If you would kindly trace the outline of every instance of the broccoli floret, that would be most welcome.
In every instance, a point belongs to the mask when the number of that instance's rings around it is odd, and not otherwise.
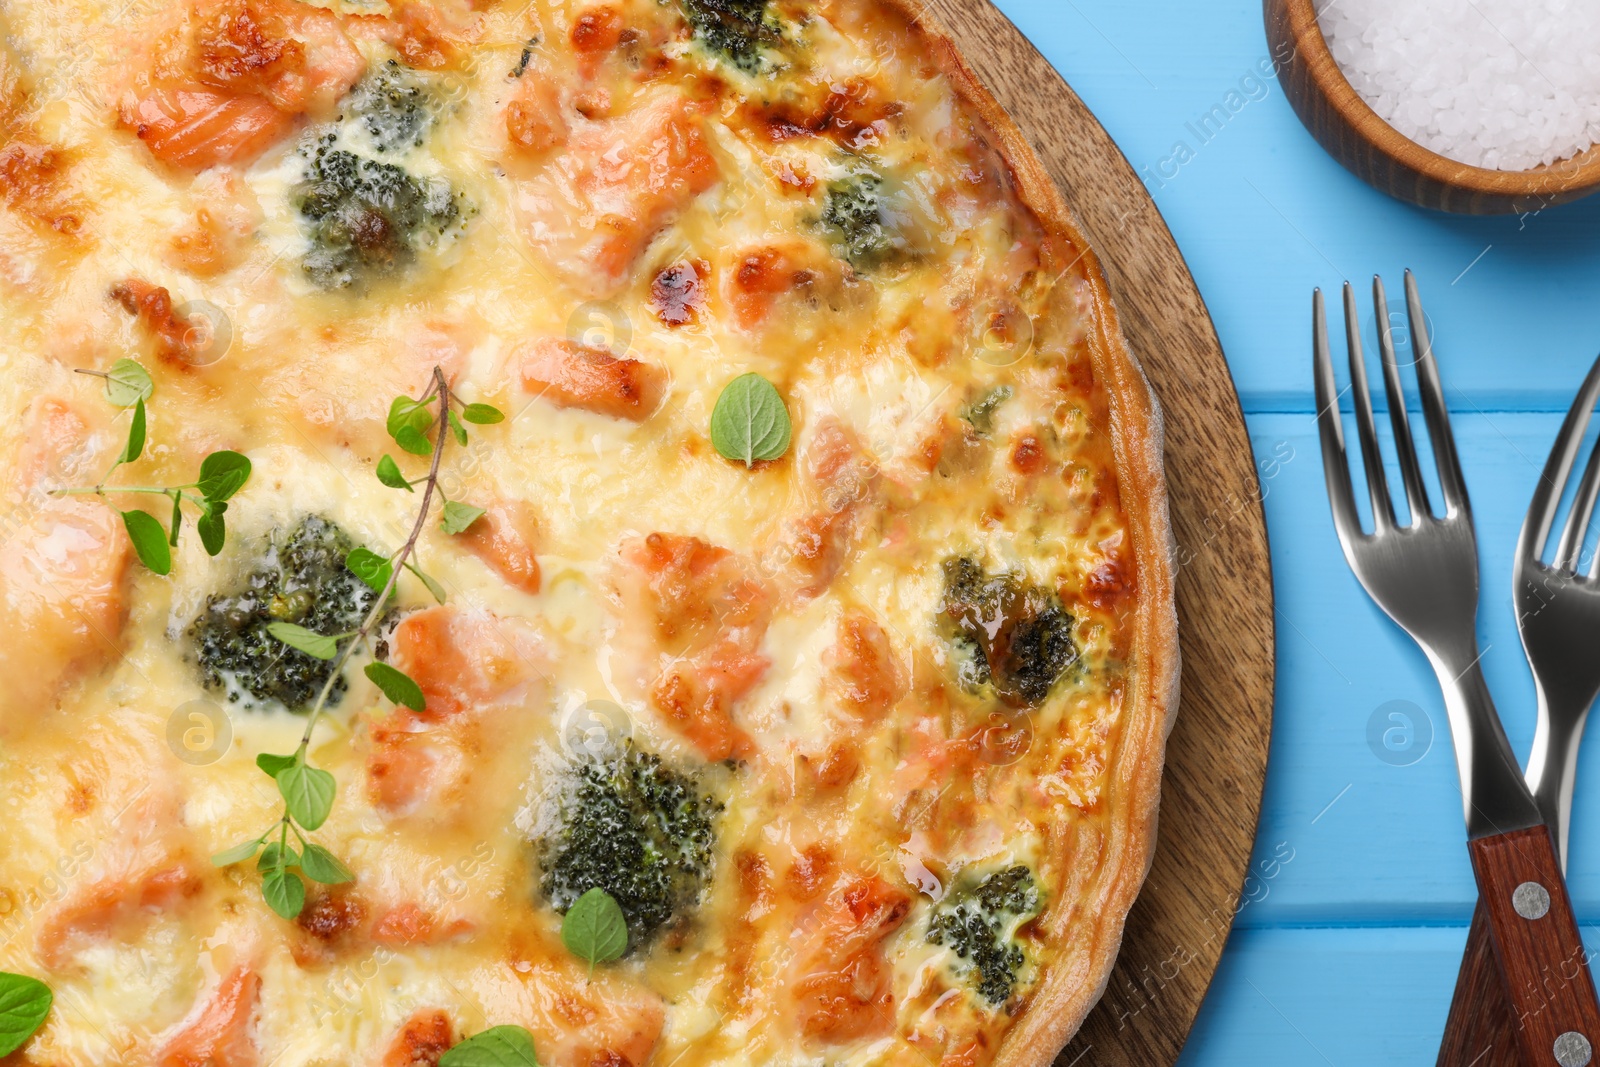
[[[992,433],[995,413],[1000,406],[1014,395],[1013,389],[1008,385],[1000,385],[988,391],[961,411],[959,416],[969,423],[977,433],[985,435]]]
[[[668,923],[680,920],[698,904],[710,876],[715,846],[715,820],[723,806],[701,789],[697,778],[666,766],[660,758],[629,743],[606,757],[584,762],[574,767],[553,833],[533,843],[542,873],[540,892],[553,908],[563,913],[588,889],[602,888],[618,902],[627,920],[630,948],[639,946]]]
[[[377,153],[388,153],[421,146],[435,116],[437,103],[434,95],[412,70],[391,59],[383,66],[356,84],[345,105],[361,123]]]
[[[958,679],[965,689],[975,690],[991,684],[1002,701],[1014,707],[1035,707],[1043,702],[1058,679],[1078,660],[1079,652],[1072,635],[1073,619],[1052,593],[1013,574],[988,575],[971,557],[954,557],[944,562],[945,593],[942,608],[948,638],[958,651]]]
[[[900,222],[890,210],[885,196],[883,178],[869,168],[859,166],[853,173],[829,184],[821,217],[822,226],[832,235],[835,253],[859,271],[866,271],[888,262],[906,247],[900,232]]]
[[[761,72],[766,64],[764,48],[781,43],[781,35],[776,27],[767,20],[767,0],[683,0],[685,16],[696,36],[706,48],[742,71],[753,74]]]
[[[1059,604],[1051,602],[1040,606],[1036,611],[1017,620],[1001,671],[1016,695],[1029,705],[1037,705],[1045,699],[1054,683],[1079,656],[1071,631],[1073,619]]]
[[[308,516],[286,537],[270,538],[256,567],[246,577],[241,589],[212,595],[188,630],[205,687],[224,690],[228,700],[251,710],[273,701],[295,711],[305,711],[332,674],[333,664],[288,647],[270,635],[266,627],[273,621],[290,621],[325,636],[357,630],[377,595],[344,565],[353,543],[338,526],[319,516]],[[328,703],[337,703],[348,686],[341,675],[333,684]]]
[[[311,245],[302,266],[310,281],[323,288],[346,288],[371,278],[394,274],[413,261],[418,244],[436,239],[462,215],[460,200],[445,181],[418,179],[399,166],[367,158],[333,146],[338,136],[328,133],[318,140],[307,164],[305,181],[296,189],[298,211],[307,224]]]
[[[984,876],[980,881],[952,891],[939,902],[930,918],[927,937],[932,943],[947,946],[965,963],[964,972],[977,991],[991,1005],[1001,1005],[1011,997],[1026,958],[1017,940],[1017,931],[1040,912],[1041,898],[1031,869],[1021,864]]]

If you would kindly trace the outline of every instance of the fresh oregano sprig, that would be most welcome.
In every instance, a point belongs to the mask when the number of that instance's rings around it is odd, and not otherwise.
[[[183,506],[185,501],[200,511],[195,524],[206,552],[213,557],[221,552],[226,538],[225,513],[230,499],[243,487],[252,472],[249,458],[228,449],[208,454],[202,462],[197,481],[175,486],[107,486],[106,482],[119,466],[136,462],[143,454],[147,439],[146,401],[155,390],[148,372],[135,360],[123,359],[115,362],[109,372],[79,371],[106,379],[105,396],[114,405],[133,408],[127,440],[109,469],[95,486],[54,489],[52,495],[156,494],[168,497],[172,503],[169,526],[164,528],[159,519],[140,509],[118,510],[125,529],[141,562],[155,574],[168,575],[172,566],[171,549],[178,545],[184,517]]]
[[[333,774],[308,764],[309,743],[337,679],[353,652],[366,646],[385,611],[402,569],[412,572],[442,604],[444,589],[411,562],[436,494],[443,502],[443,528],[450,533],[461,533],[483,514],[481,509],[445,499],[438,480],[447,440],[468,441],[464,422],[489,425],[504,419],[498,410],[486,404],[465,404],[450,391],[441,369],[435,366],[433,387],[419,400],[399,396],[392,404],[386,429],[404,451],[431,456],[427,475],[409,480],[388,454],[377,463],[376,475],[383,484],[410,492],[423,485],[419,510],[408,539],[397,551],[387,557],[361,546],[350,550],[345,566],[378,594],[360,628],[328,636],[288,622],[269,623],[268,633],[286,645],[334,665],[310,711],[299,747],[290,755],[261,754],[256,761],[261,770],[274,779],[285,806],[281,818],[263,834],[213,857],[213,863],[222,868],[256,858],[264,899],[275,912],[286,919],[296,918],[304,908],[307,878],[323,884],[339,884],[355,878],[349,868],[328,850],[303,836],[321,827],[330,815],[338,786]],[[401,670],[374,658],[363,672],[391,700],[421,713],[427,706],[421,687]],[[452,405],[462,408],[459,418]]]
[[[437,443],[430,443],[426,437],[437,421],[428,403],[436,391],[419,401],[399,396],[393,400],[386,425],[387,431],[401,449],[415,455],[432,455]],[[438,485],[436,471],[432,471],[424,478],[408,479],[394,458],[386,454],[377,462],[376,475],[384,486],[411,492],[418,483],[427,482],[443,500],[441,526],[449,535],[463,533],[484,514],[483,509],[458,501],[447,500]],[[445,386],[441,386],[449,401],[441,405],[439,419],[443,419],[458,444],[464,447],[470,442],[466,424],[489,425],[502,421],[505,415],[491,405],[480,403],[465,403]],[[438,601],[443,602],[443,593],[436,583],[412,567]],[[374,559],[362,557],[362,566],[376,566]]]
[[[221,868],[257,858],[257,867],[262,876],[262,896],[275,913],[288,920],[299,916],[304,907],[306,896],[305,878],[330,886],[352,881],[355,875],[327,848],[307,839],[304,835],[321,827],[331,813],[337,785],[332,773],[308,765],[304,741],[296,753],[286,756],[263,753],[257,757],[257,766],[276,782],[285,803],[285,813],[273,827],[258,837],[212,857],[213,864]]]

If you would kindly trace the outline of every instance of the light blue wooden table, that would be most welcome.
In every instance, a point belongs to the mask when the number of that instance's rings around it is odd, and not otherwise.
[[[1184,253],[1215,321],[1244,406],[1258,459],[1279,458],[1265,487],[1279,613],[1275,733],[1256,851],[1257,876],[1182,1062],[1186,1066],[1433,1064],[1475,893],[1465,850],[1458,784],[1441,698],[1422,656],[1371,605],[1344,565],[1331,527],[1312,413],[1309,341],[1310,293],[1356,281],[1368,310],[1371,275],[1383,273],[1396,307],[1403,268],[1415,270],[1429,314],[1477,516],[1485,579],[1480,624],[1487,674],[1520,757],[1532,733],[1532,687],[1515,633],[1510,597],[1511,554],[1523,513],[1563,413],[1600,345],[1600,198],[1522,218],[1476,219],[1430,215],[1368,189],[1327,156],[1297,122],[1270,70],[1259,2],[1244,0],[996,0],[1090,106],[1143,177]],[[1574,814],[1569,885],[1592,950],[1600,946],[1600,752],[1600,739],[1583,757]],[[1397,711],[1415,724],[1409,740],[1403,730],[1369,745],[1369,725]]]

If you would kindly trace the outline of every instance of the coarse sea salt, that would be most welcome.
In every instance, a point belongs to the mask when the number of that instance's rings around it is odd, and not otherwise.
[[[1334,58],[1353,87],[1381,118],[1407,137],[1440,154],[1463,163],[1498,170],[1523,170],[1569,158],[1600,140],[1600,3],[1595,0],[1330,0],[1318,18]]]

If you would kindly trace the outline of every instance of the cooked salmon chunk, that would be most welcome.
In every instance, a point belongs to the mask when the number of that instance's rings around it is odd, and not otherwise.
[[[543,338],[520,349],[520,373],[523,389],[561,407],[577,408],[632,421],[641,421],[655,411],[667,387],[667,374],[663,368],[636,359],[616,357],[607,352],[564,339]]]
[[[366,62],[346,34],[341,19],[329,10],[293,0],[199,0],[178,25],[158,35],[148,66],[136,73],[118,105],[118,122],[137,136],[158,160],[194,173],[221,164],[245,166],[292,132],[302,116],[324,117],[365,71]]]

